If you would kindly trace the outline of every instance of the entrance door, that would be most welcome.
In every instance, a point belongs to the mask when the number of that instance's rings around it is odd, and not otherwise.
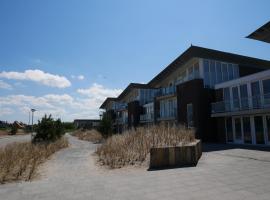
[[[234,137],[235,135],[234,139],[234,142],[237,143],[242,143],[243,141],[242,132],[241,119],[240,117],[236,117],[235,119],[234,117],[234,134],[235,132]]]
[[[263,121],[263,117],[261,116],[254,116],[255,133],[256,143],[257,144],[265,144],[264,133]]]
[[[267,143],[270,144],[270,115],[266,115],[265,119],[266,117],[266,124],[267,138]]]
[[[244,142],[244,143],[249,144],[253,143],[252,142],[251,129],[250,117],[244,117],[242,118],[243,126]]]

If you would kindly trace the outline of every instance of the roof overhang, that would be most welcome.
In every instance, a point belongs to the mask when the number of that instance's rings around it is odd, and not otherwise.
[[[270,21],[268,22],[249,35],[246,37],[248,38],[261,41],[264,42],[270,43]]]
[[[100,107],[100,109],[104,109],[106,105],[110,102],[115,101],[117,101],[117,98],[111,97],[110,97],[106,98],[106,99],[102,104]]]

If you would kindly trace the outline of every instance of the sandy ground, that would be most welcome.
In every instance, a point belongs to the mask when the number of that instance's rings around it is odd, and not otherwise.
[[[27,135],[19,135],[9,136],[11,135],[5,136],[1,136],[0,139],[0,147],[3,147],[7,145],[8,144],[16,142],[24,142],[29,141],[31,140],[31,136],[29,134]]]
[[[68,136],[70,143],[70,147],[59,151],[40,167],[39,172],[40,176],[31,182],[12,183],[3,185],[0,185],[0,199],[11,200],[26,200],[43,199],[41,200],[70,199],[110,200],[113,199],[120,200],[155,199],[211,199],[270,199],[270,153],[266,151],[249,150],[241,149],[228,149],[210,150],[204,154],[196,167],[152,171],[148,171],[146,167],[134,168],[133,167],[114,170],[110,170],[97,166],[93,154],[97,145]]]

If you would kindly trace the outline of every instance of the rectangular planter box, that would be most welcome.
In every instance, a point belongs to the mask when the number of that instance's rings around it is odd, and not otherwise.
[[[192,166],[196,166],[198,161],[200,158],[202,154],[202,149],[201,142],[200,140],[196,140],[196,142],[182,146],[171,147],[167,147],[151,148],[150,151],[150,168],[166,168],[175,167]]]

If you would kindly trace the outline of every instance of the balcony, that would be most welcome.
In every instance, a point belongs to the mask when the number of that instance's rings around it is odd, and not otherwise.
[[[153,122],[154,120],[154,113],[149,113],[141,115],[140,116],[140,122]]]
[[[127,103],[117,103],[115,106],[115,110],[119,111],[120,110],[126,110],[127,108]]]
[[[174,86],[169,86],[171,87],[161,88],[159,89],[157,93],[157,96],[161,96],[174,95],[176,92],[176,87]]]
[[[120,117],[116,119],[116,124],[128,124],[128,118],[126,117]]]
[[[239,111],[251,110],[255,109],[259,109],[270,108],[270,94],[263,94],[265,95],[255,96],[239,99],[235,99],[231,101],[224,101],[216,102],[211,104],[211,110],[212,114],[223,113]]]
[[[158,121],[169,120],[175,120],[177,117],[177,109],[172,109],[174,110],[170,110],[164,113],[160,113],[159,111],[157,118]]]

